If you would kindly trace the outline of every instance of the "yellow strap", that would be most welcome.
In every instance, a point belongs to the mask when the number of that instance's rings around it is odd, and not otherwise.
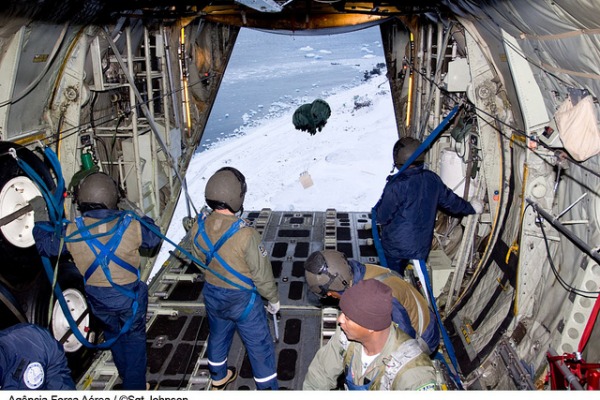
[[[515,241],[508,250],[505,260],[505,263],[508,264],[511,253],[512,253],[518,256],[519,248],[518,242],[516,241]]]

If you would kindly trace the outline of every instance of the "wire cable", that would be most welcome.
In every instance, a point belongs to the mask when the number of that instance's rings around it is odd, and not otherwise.
[[[512,134],[516,134],[526,139],[534,141],[539,145],[550,151],[554,151],[556,150],[542,142],[538,141],[536,137],[529,135],[521,129],[506,122],[471,103],[476,113],[481,113],[500,124],[509,129]],[[438,87],[446,97],[456,102],[463,101],[461,97],[449,92],[444,88],[440,86],[421,72],[417,71],[414,67],[410,66],[411,71],[419,74],[426,80],[432,83]],[[592,169],[575,160],[565,152],[564,156],[564,160],[570,163],[571,165],[576,166],[600,178],[600,172],[592,170]],[[511,139],[506,133],[492,125],[488,122],[482,119],[477,120],[487,124],[507,139]],[[537,155],[541,158],[545,158],[540,154],[536,150],[526,146],[522,146],[527,150]]]
[[[78,134],[82,128],[83,129],[87,128],[90,126],[96,127],[100,125],[104,125],[114,121],[118,121],[122,116],[103,116],[95,119],[90,119],[90,121],[74,126],[63,131],[62,137],[63,139],[72,135]],[[150,99],[148,99],[142,102],[136,102],[135,105],[136,107],[142,104],[148,104],[153,101],[162,99],[173,94],[171,91],[162,95],[158,95]],[[199,84],[203,82],[203,78],[195,82],[187,85],[191,87]],[[48,138],[45,144],[50,145],[55,144],[56,140]],[[180,92],[184,89],[178,89],[173,92]]]
[[[50,68],[54,61],[56,56],[64,41],[69,25],[70,24],[65,24],[62,31],[53,48],[45,64],[44,68],[38,75],[22,92],[8,100],[4,101],[0,103],[0,107],[4,107],[10,104],[14,104],[22,99],[27,95],[39,84]]]
[[[577,295],[588,298],[596,298],[600,293],[599,291],[587,291],[575,288],[569,284],[561,277],[554,264],[552,258],[551,251],[549,246],[549,242],[544,228],[544,224],[541,217],[538,212],[539,224],[544,241],[545,246],[548,260],[549,264],[554,275],[559,283],[567,292],[576,294]],[[528,205],[529,208],[532,205]]]

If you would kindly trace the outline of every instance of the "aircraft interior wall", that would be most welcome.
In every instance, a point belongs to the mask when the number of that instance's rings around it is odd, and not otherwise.
[[[486,40],[488,44],[501,41],[499,27],[515,37],[532,70],[545,102],[549,123],[560,103],[565,100],[572,89],[585,88],[595,95],[599,89],[597,55],[598,44],[590,30],[597,27],[597,22],[589,19],[591,4],[583,5],[579,2],[563,2],[548,9],[546,2],[480,2],[476,5],[462,1],[453,1],[454,10],[469,13],[466,18]],[[544,241],[533,237],[542,236],[536,214],[527,207],[522,210],[512,210],[513,215],[507,221],[520,221],[519,214],[524,211],[523,235],[520,242],[518,279],[514,280],[514,308],[507,313],[516,315],[512,324],[503,327],[513,339],[521,356],[535,365],[543,365],[544,351],[548,345],[557,347],[558,352],[576,351],[577,343],[596,294],[590,293],[591,299],[570,292],[559,284],[550,266]],[[542,208],[557,215],[587,192],[586,199],[576,204],[561,220],[581,221],[568,225],[568,229],[591,246],[597,243],[598,225],[590,221],[597,198],[597,155],[580,164],[561,160],[553,154],[555,146],[531,148],[530,135],[539,136],[541,132],[526,126],[524,131],[528,139],[515,140],[513,147],[518,143],[528,152],[518,158],[512,170],[521,176],[526,189],[521,193],[517,185],[513,194],[518,205],[530,198],[542,204]],[[588,287],[591,292],[598,291],[598,275],[589,269],[597,271],[598,265],[548,223],[543,220],[551,257],[562,279],[575,287]],[[480,290],[471,296],[470,305],[464,308],[466,316],[477,308],[477,302],[486,290]],[[563,164],[558,192],[554,194],[557,171],[559,164]],[[513,110],[517,109],[518,95],[509,92]],[[502,279],[489,271],[485,275],[492,286],[494,278]],[[504,71],[504,82],[510,83],[511,74],[506,74],[506,68],[499,67]],[[510,251],[506,248],[497,255],[509,257]],[[509,235],[503,239],[509,247],[513,238]],[[592,357],[597,351],[588,348],[585,354]],[[502,64],[502,50],[496,59]],[[598,327],[591,335],[598,338]],[[511,91],[515,88],[508,84],[505,88]],[[519,118],[512,126],[519,127]],[[475,19],[470,16],[479,14],[480,18]],[[504,302],[510,301],[506,295]]]

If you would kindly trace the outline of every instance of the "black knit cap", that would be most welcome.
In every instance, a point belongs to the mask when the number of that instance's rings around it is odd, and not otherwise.
[[[392,291],[386,284],[374,279],[362,280],[344,291],[339,304],[341,310],[349,319],[366,328],[376,331],[380,331],[385,329],[390,326],[392,319]]]

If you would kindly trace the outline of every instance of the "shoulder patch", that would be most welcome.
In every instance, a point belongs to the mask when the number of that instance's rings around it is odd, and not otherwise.
[[[28,365],[23,375],[23,380],[27,388],[34,390],[39,388],[44,382],[44,370],[42,366],[39,362],[33,362]]]
[[[416,391],[435,391],[436,389],[436,384],[434,383],[428,383],[426,384],[421,386],[416,389]]]
[[[264,245],[262,243],[258,245],[258,250],[262,257],[267,257],[268,254]]]

